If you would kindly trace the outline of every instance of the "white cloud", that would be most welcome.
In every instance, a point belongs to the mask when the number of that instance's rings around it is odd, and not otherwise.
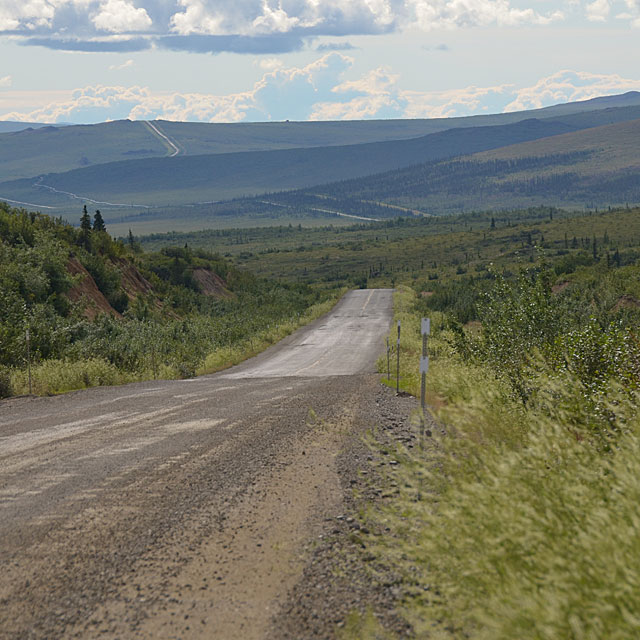
[[[256,66],[262,69],[267,71],[271,71],[282,68],[284,65],[283,61],[276,58],[262,58],[254,62],[254,66]]]
[[[640,27],[640,0],[625,0],[625,5],[626,3],[629,12],[620,13],[616,15],[616,18],[621,19],[629,20],[634,27]]]
[[[144,87],[101,86],[87,87],[74,91],[70,100],[53,103],[27,113],[14,112],[1,115],[0,119],[7,120],[49,122],[94,122],[112,119],[153,119],[186,120],[210,122],[233,122],[245,120],[278,120],[291,119],[304,120],[309,118],[314,104],[328,98],[333,88],[339,84],[341,74],[351,66],[353,59],[333,51],[304,67],[280,68],[268,72],[248,91],[223,96],[195,93],[153,94]]]
[[[242,92],[226,95],[198,93],[153,93],[145,87],[97,86],[76,90],[70,99],[56,102],[28,113],[14,112],[1,115],[0,119],[48,122],[93,122],[123,118],[185,120],[211,122],[263,121],[270,120],[326,120],[388,118],[422,118],[449,117],[532,109],[559,103],[586,99],[640,89],[640,81],[617,76],[564,70],[541,79],[532,85],[519,87],[509,83],[484,87],[472,86],[452,90],[424,92],[403,90],[399,85],[399,76],[387,67],[376,68],[357,78],[345,80],[344,76],[353,66],[353,59],[343,54],[332,52],[303,67],[281,67],[270,69],[253,87]]]
[[[0,31],[10,31],[24,38],[26,42],[56,48],[78,49],[77,42],[84,42],[106,34],[136,34],[149,31],[149,38],[160,46],[181,47],[190,51],[195,50],[189,40],[195,38],[229,36],[248,38],[229,44],[228,50],[238,52],[255,52],[255,39],[267,37],[274,38],[274,45],[282,50],[283,42],[275,43],[277,37],[290,36],[287,47],[298,46],[295,39],[384,33],[417,27],[424,30],[486,26],[516,26],[526,24],[545,24],[563,17],[562,12],[540,13],[539,0],[0,0]],[[594,0],[595,4],[611,0]]]
[[[6,75],[8,76],[0,77],[0,88],[7,88],[12,86],[12,76],[10,75]]]
[[[56,8],[55,4],[44,0],[3,0],[0,6],[0,30],[23,30],[29,33],[38,27],[49,26],[55,14]]]
[[[624,78],[616,74],[597,74],[567,70],[563,70],[540,80],[533,86],[521,89],[515,92],[514,99],[505,107],[505,111],[515,111],[542,107],[569,101],[587,100],[599,96],[626,92],[640,89],[640,80]]]
[[[108,0],[100,5],[99,12],[91,19],[96,29],[113,33],[128,33],[147,30],[152,24],[152,21],[145,9],[136,7],[125,0]]]
[[[560,10],[549,14],[541,14],[531,7],[522,9],[513,7],[507,0],[408,0],[408,4],[412,4],[418,24],[423,30],[428,31],[432,29],[471,27],[495,25],[502,26],[517,26],[525,24],[535,24],[544,25],[564,18],[564,14]]]
[[[503,106],[511,97],[515,89],[514,85],[507,84],[484,87],[470,86],[464,88],[444,91],[426,92],[406,91],[404,95],[407,101],[407,108],[405,112],[405,117],[422,118],[441,118],[472,115],[488,111],[499,112],[503,110]]]
[[[606,21],[610,14],[611,8],[609,0],[595,0],[586,6],[586,13],[588,21],[597,22],[602,22]]]
[[[118,65],[114,64],[109,66],[109,70],[114,71],[122,70],[128,68],[134,67],[134,63],[133,59],[129,59],[124,62],[123,63]]]

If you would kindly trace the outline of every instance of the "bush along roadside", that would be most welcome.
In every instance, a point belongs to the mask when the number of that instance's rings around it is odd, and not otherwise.
[[[444,436],[436,429],[423,447],[399,448],[393,454],[398,463],[391,472],[397,493],[369,511],[370,529],[388,533],[368,539],[368,551],[401,570],[405,588],[404,615],[418,637],[504,639],[627,638],[640,636],[640,418],[637,412],[640,356],[636,317],[598,292],[607,276],[587,278],[556,294],[550,272],[542,266],[507,280],[496,276],[493,286],[478,294],[477,322],[465,328],[445,312],[431,312],[424,300],[407,288],[396,293],[396,312],[403,330],[401,388],[416,394],[420,388],[417,371],[420,349],[419,320],[424,314],[432,317],[431,366],[428,377],[428,405],[444,426]],[[638,277],[638,271],[628,271],[630,281]]]
[[[250,357],[330,309],[344,290],[268,280],[238,269],[217,255],[185,246],[145,255],[131,236],[129,244],[113,240],[104,229],[91,229],[87,223],[78,230],[59,220],[0,204],[0,398],[29,393],[52,394],[98,385],[109,385],[156,378],[182,378],[215,371]]]

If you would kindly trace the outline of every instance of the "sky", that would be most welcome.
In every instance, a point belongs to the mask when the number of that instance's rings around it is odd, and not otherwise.
[[[640,0],[0,0],[0,120],[59,123],[90,123],[127,118],[217,122],[450,117],[521,110],[640,89]]]

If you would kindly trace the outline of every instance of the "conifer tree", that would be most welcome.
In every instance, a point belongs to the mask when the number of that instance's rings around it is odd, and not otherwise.
[[[100,210],[96,210],[94,217],[93,227],[93,231],[106,231],[106,226],[102,216]]]
[[[83,207],[83,213],[80,219],[80,229],[86,232],[90,232],[92,228],[90,216],[89,215],[85,204]]]
[[[83,205],[83,213],[80,219],[80,242],[88,252],[91,248],[91,240],[90,236],[92,230],[91,219],[88,213],[86,205]]]

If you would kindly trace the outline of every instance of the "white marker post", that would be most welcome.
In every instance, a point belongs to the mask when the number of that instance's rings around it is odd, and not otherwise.
[[[400,366],[400,345],[401,323],[398,319],[397,330],[397,364],[396,387],[396,391],[399,395],[399,388]]]
[[[387,335],[386,341],[386,345],[387,365],[387,380],[390,380],[390,345],[389,338]]]
[[[420,362],[421,386],[421,398],[422,420],[422,434],[424,438],[425,427],[426,393],[426,376],[429,366],[429,359],[427,353],[427,340],[430,333],[430,318],[422,318],[421,328],[422,340],[422,356]]]

